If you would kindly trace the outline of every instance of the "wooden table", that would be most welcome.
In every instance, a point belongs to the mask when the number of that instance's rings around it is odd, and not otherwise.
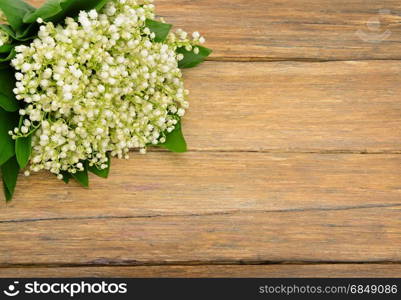
[[[145,157],[135,153],[129,161],[113,160],[112,175],[107,181],[91,176],[91,188],[86,190],[73,183],[66,187],[46,172],[26,178],[21,176],[14,201],[7,205],[2,202],[0,209],[0,276],[128,276],[132,277],[177,276],[228,276],[299,277],[310,276],[401,276],[401,2],[394,0],[370,1],[362,0],[199,0],[158,0],[158,13],[169,22],[187,30],[199,30],[208,38],[207,46],[214,49],[214,55],[199,68],[184,72],[187,86],[191,91],[191,107],[184,124],[190,151],[184,155],[153,150]]]

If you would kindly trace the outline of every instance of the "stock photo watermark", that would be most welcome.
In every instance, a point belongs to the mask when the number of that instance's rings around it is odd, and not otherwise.
[[[99,282],[87,282],[83,281],[75,282],[39,282],[35,280],[35,281],[21,283],[18,281],[14,281],[6,286],[6,287],[3,291],[4,296],[13,297],[20,295],[20,293],[24,295],[44,295],[48,294],[57,295],[65,295],[73,298],[78,295],[99,294],[108,295],[122,294],[126,294],[128,290],[127,287],[127,283],[123,283],[107,282],[103,281]]]
[[[391,14],[391,11],[387,9],[380,9],[377,15],[369,19],[366,23],[366,28],[357,30],[356,34],[362,41],[370,43],[380,43],[384,41],[389,38],[392,34],[391,30],[387,29],[382,22],[383,17]]]

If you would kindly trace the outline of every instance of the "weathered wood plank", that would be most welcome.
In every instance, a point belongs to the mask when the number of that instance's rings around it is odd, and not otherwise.
[[[189,262],[203,263],[262,262],[302,261],[315,262],[401,262],[400,242],[401,230],[400,206],[380,208],[370,208],[328,211],[324,210],[267,212],[236,212],[223,214],[147,217],[96,219],[69,219],[14,223],[0,223],[0,266],[19,264],[82,264],[86,265],[107,264],[179,264]]]
[[[223,277],[238,278],[279,278],[290,277],[319,278],[323,277],[336,278],[340,277],[355,278],[365,278],[369,277],[378,278],[399,278],[401,273],[401,266],[398,264],[316,264],[308,265],[291,264],[287,265],[243,265],[239,266],[231,265],[179,266],[124,266],[102,267],[30,267],[8,268],[0,268],[0,278],[8,278],[12,277],[17,278],[64,277],[62,278],[91,277],[124,278],[172,278],[219,278]]]
[[[375,1],[357,0],[303,0],[299,1],[283,0],[221,0],[217,1],[211,0],[190,1],[182,0],[157,0],[160,14],[166,17],[168,21],[181,27],[192,31],[199,30],[205,35],[211,48],[215,49],[214,58],[266,58],[274,60],[279,59],[357,60],[366,59],[401,59],[401,29],[399,25],[401,18],[401,2],[394,0]],[[368,23],[372,24],[372,31],[367,27]]]
[[[227,58],[236,59],[269,59],[276,60],[303,59],[336,60],[389,59],[401,59],[401,53],[401,3],[396,0],[368,1],[364,0],[300,0],[296,1],[282,0],[218,0],[200,0],[196,1],[178,0],[156,0],[157,12],[172,24],[190,31],[200,30],[208,40],[208,46],[214,49],[213,59]],[[44,0],[30,0],[37,4]]]
[[[369,151],[373,152],[401,150],[401,107],[399,103],[401,71],[401,61],[371,61],[361,62],[297,63],[291,62],[269,63],[221,63],[211,62],[186,73],[187,85],[191,92],[191,104],[184,128],[191,150],[276,150],[305,151],[334,150]]]
[[[379,212],[381,206],[401,205],[401,193],[400,176],[401,155],[342,155],[238,153],[201,153],[193,152],[180,155],[165,153],[150,153],[143,156],[138,154],[130,160],[113,160],[111,176],[106,180],[91,176],[91,189],[83,189],[74,182],[67,186],[48,173],[36,174],[28,178],[21,176],[14,199],[11,203],[6,204],[0,195],[0,222],[55,218],[132,217],[213,214],[221,214],[237,212],[302,210],[338,210],[362,207],[376,207]],[[24,226],[24,223],[11,224],[16,227]]]

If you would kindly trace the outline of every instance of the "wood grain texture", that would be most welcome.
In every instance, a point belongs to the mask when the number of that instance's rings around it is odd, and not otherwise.
[[[56,276],[165,277],[323,277],[400,277],[401,201],[400,170],[401,156],[401,110],[398,97],[400,93],[401,57],[401,5],[399,1],[329,0],[225,0],[215,1],[157,0],[158,13],[169,22],[190,31],[199,30],[205,35],[214,53],[209,62],[196,69],[185,72],[187,86],[191,91],[191,108],[185,119],[185,131],[191,152],[181,155],[155,151],[145,156],[134,154],[130,161],[113,160],[112,175],[107,181],[92,177],[92,188],[84,190],[75,183],[65,187],[49,174],[41,173],[28,178],[21,177],[14,202],[0,205],[0,277]],[[344,60],[335,62],[294,62],[298,60],[315,61]],[[271,265],[238,265],[243,263]],[[287,62],[261,62],[283,60]],[[36,5],[44,1],[34,0]]]
[[[401,3],[396,0],[368,1],[364,0],[300,0],[296,1],[286,0],[200,0],[196,1],[180,0],[156,0],[157,13],[178,28],[182,28],[188,31],[199,31],[207,38],[208,46],[214,49],[213,59],[251,59],[292,60],[296,59],[313,60],[355,60],[378,59],[401,59],[401,28],[399,24],[401,20]],[[32,0],[29,2],[39,5],[44,0]]]
[[[53,277],[74,278],[78,277],[135,278],[152,278],[156,277],[161,278],[219,278],[223,277],[236,278],[283,278],[287,277],[298,278],[320,278],[324,277],[335,278],[343,277],[348,278],[399,278],[401,275],[401,266],[397,264],[321,264],[315,265],[291,264],[287,265],[210,265],[188,266],[135,266],[93,267],[64,267],[42,268],[34,267],[0,268],[0,278],[12,278]]]
[[[368,152],[401,151],[401,107],[399,103],[401,70],[401,61],[371,61],[362,62],[297,63],[293,62],[267,63],[208,63],[185,74],[190,91],[191,107],[185,119],[184,129],[191,150],[262,151],[271,150],[306,152],[326,150]]]
[[[294,261],[307,262],[401,262],[401,255],[399,242],[401,235],[401,206],[375,208],[359,208],[344,210],[327,210],[230,212],[232,213],[201,215],[177,215],[153,217],[138,217],[46,220],[33,222],[7,223],[0,223],[0,266],[40,264],[53,265],[67,264],[88,265],[148,265],[194,263],[250,263]]]
[[[138,154],[130,160],[113,160],[110,178],[106,180],[91,176],[91,190],[84,189],[75,183],[65,185],[50,174],[42,173],[28,177],[21,176],[17,188],[14,201],[9,204],[0,201],[0,222],[10,222],[43,219],[56,219],[47,224],[58,223],[58,219],[90,218],[103,217],[128,217],[185,216],[211,214],[293,211],[324,210],[338,210],[368,207],[374,208],[401,205],[401,190],[399,168],[401,161],[401,155],[343,155],[243,153],[190,153],[176,155],[169,153],[150,153],[143,156]],[[24,226],[24,223],[10,223],[14,227]]]
[[[287,0],[200,0],[196,1],[176,0],[156,0],[159,14],[163,16],[171,23],[190,31],[199,30],[206,36],[209,46],[215,50],[213,58],[229,58],[285,60],[303,59],[308,60],[355,60],[378,59],[401,59],[401,28],[399,24],[401,20],[401,2],[394,0],[375,1],[357,0],[299,0],[295,1]],[[368,28],[368,23],[373,25]]]

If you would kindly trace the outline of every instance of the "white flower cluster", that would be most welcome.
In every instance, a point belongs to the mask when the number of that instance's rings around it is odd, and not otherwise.
[[[154,19],[154,6],[151,0],[112,0],[100,11],[81,12],[77,21],[71,18],[67,18],[64,26],[48,23],[41,25],[38,37],[30,46],[16,46],[17,55],[12,63],[17,71],[16,76],[17,82],[14,91],[17,99],[26,102],[26,108],[20,110],[20,115],[25,116],[21,126],[10,133],[15,138],[32,134],[32,155],[29,169],[34,172],[44,169],[56,174],[62,179],[61,171],[73,173],[83,170],[84,161],[101,169],[106,168],[108,159],[107,152],[120,158],[128,158],[129,149],[138,148],[144,154],[147,145],[165,142],[165,132],[171,132],[188,107],[182,76],[178,63],[184,56],[176,54],[176,48],[183,46],[196,52],[196,45],[205,41],[198,33],[193,33],[193,40],[187,39],[187,34],[180,30],[176,33],[170,33],[165,42],[157,43],[153,40],[156,36],[145,25],[146,19]]]

